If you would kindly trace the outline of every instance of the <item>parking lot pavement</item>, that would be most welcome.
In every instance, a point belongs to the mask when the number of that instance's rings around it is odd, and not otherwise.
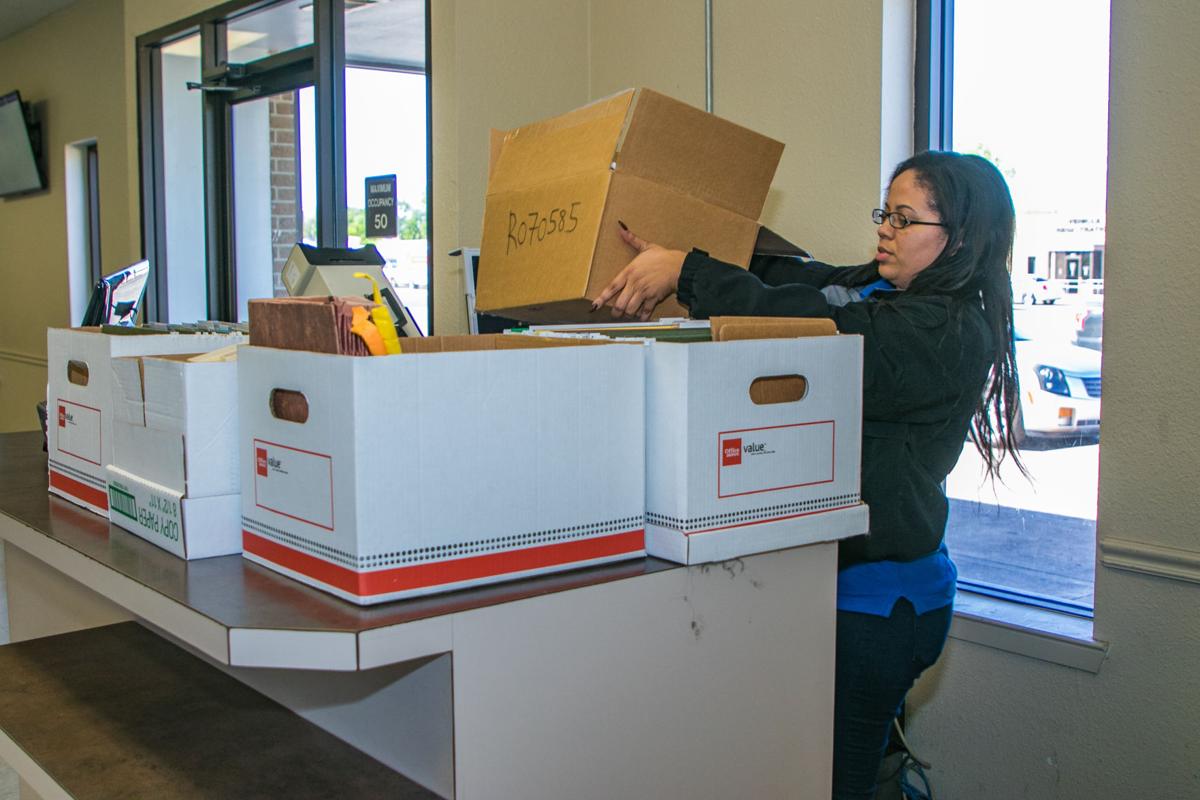
[[[1099,442],[1096,436],[1081,440],[1028,439],[1020,454],[1030,476],[1026,479],[1009,460],[1002,465],[1000,479],[994,482],[984,477],[982,461],[971,443],[966,443],[958,465],[945,482],[951,508],[946,540],[959,571],[960,579],[1091,607],[1093,599]],[[1080,305],[1066,302],[1049,306],[1014,307],[1015,323],[1025,336],[1050,345],[1072,346]]]
[[[1095,524],[1092,520],[961,500],[951,500],[947,537],[948,547],[962,579],[1026,594],[1033,594],[1092,608],[1094,592]]]
[[[1094,594],[1095,534],[1099,444],[1095,438],[1084,442],[1039,442],[1020,452],[1031,478],[1024,478],[1010,461],[1002,465],[1000,481],[983,480],[982,460],[968,441],[955,471],[948,478],[946,487],[950,502],[947,542],[961,579],[1092,608]]]

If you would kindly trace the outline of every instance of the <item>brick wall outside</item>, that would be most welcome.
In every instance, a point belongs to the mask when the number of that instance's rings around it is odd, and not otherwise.
[[[270,171],[271,199],[272,265],[274,296],[286,295],[281,278],[281,271],[294,244],[302,239],[302,233],[299,229],[298,158],[296,135],[296,106],[294,93],[285,93],[269,97]]]

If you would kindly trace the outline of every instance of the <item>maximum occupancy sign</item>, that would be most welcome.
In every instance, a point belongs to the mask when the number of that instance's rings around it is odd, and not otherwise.
[[[397,236],[397,213],[396,174],[370,177],[365,179],[365,196],[366,200],[365,219],[365,237],[370,238],[393,238]]]

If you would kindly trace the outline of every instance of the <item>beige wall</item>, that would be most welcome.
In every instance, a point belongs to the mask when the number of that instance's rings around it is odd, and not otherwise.
[[[1101,501],[1102,534],[1200,551],[1200,449],[1197,445],[1195,415],[1200,403],[1200,371],[1190,353],[1192,343],[1200,341],[1200,316],[1192,299],[1197,281],[1196,220],[1200,210],[1200,84],[1200,4],[1176,2],[1148,14],[1121,3],[1113,4],[1107,264],[1118,267],[1106,273],[1107,306],[1119,312],[1106,319],[1105,382],[1105,445],[1101,450],[1102,488],[1112,491]]]
[[[881,106],[880,73],[882,37],[882,7],[878,0],[839,2],[764,0],[749,6],[739,3],[716,3],[717,97],[714,110],[785,142],[786,149],[764,212],[764,222],[822,260],[840,264],[864,263],[874,257],[875,234],[868,214],[880,197]]]
[[[23,98],[33,104],[42,123],[49,190],[0,202],[0,249],[4,287],[0,302],[0,431],[36,429],[35,403],[45,397],[45,328],[69,324],[64,162],[65,147],[71,143],[94,138],[99,152],[102,266],[107,273],[136,258],[137,240],[131,240],[126,176],[129,170],[122,57],[121,0],[85,0],[0,43],[0,80],[7,88],[19,88]]]
[[[589,64],[590,95],[595,98],[607,96],[629,88],[647,86],[700,108],[705,107],[705,25],[704,4],[693,0],[661,0],[652,4],[635,0],[609,0],[590,3],[589,18],[591,49]]]
[[[872,258],[875,238],[868,214],[879,198],[881,106],[880,75],[883,7],[875,0],[834,3],[763,0],[753,3],[713,3],[713,110],[717,114],[785,142],[785,151],[763,214],[765,224],[824,259],[839,263],[862,263]],[[591,4],[591,96],[600,97],[630,86],[651,86],[702,108],[705,104],[705,24],[703,3],[672,0],[650,4],[624,0]]]
[[[1110,643],[1109,657],[1096,675],[952,640],[942,664],[919,688],[910,740],[924,758],[934,761],[938,797],[983,799],[1200,798],[1200,536],[1200,437],[1194,423],[1200,379],[1191,345],[1200,338],[1200,318],[1193,305],[1195,219],[1200,218],[1200,48],[1200,4],[1177,2],[1145,6],[1112,3],[1105,344],[1104,357],[1104,430],[1100,455],[1098,529],[1102,547],[1112,539],[1130,540],[1162,568],[1177,569],[1189,578],[1174,580],[1099,566],[1096,578],[1096,638]]]
[[[433,14],[435,257],[460,244],[478,247],[486,182],[488,128],[504,129],[561,112],[628,87],[651,86],[702,108],[705,103],[705,24],[703,3],[682,0],[648,3],[625,0],[551,2],[532,0],[498,4],[475,0],[436,3]],[[881,75],[884,7],[875,0],[830,4],[816,1],[761,0],[749,14],[743,4],[714,4],[714,110],[720,115],[786,142],[784,156],[764,213],[764,222],[823,258],[839,263],[859,263],[870,259],[875,240],[868,213],[880,196],[881,118]],[[435,267],[438,330],[461,329],[461,267],[444,257]],[[909,142],[910,119],[900,121],[900,138]]]
[[[479,246],[487,172],[489,129],[508,129],[588,102],[587,77],[588,33],[587,0],[516,0],[500,3],[487,0],[440,0],[432,4],[433,47],[430,59],[433,84],[433,193],[435,328],[438,333],[466,332],[461,262],[445,254],[460,246]]]

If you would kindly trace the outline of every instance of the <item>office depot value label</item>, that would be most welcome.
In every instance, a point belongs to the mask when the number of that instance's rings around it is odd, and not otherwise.
[[[833,482],[835,475],[836,420],[825,420],[719,433],[719,464],[717,472],[717,496],[723,498],[763,492],[776,491]]]
[[[330,531],[334,530],[333,483],[333,461],[331,456],[258,439],[253,439],[255,458],[254,485],[254,502],[257,507]]]

